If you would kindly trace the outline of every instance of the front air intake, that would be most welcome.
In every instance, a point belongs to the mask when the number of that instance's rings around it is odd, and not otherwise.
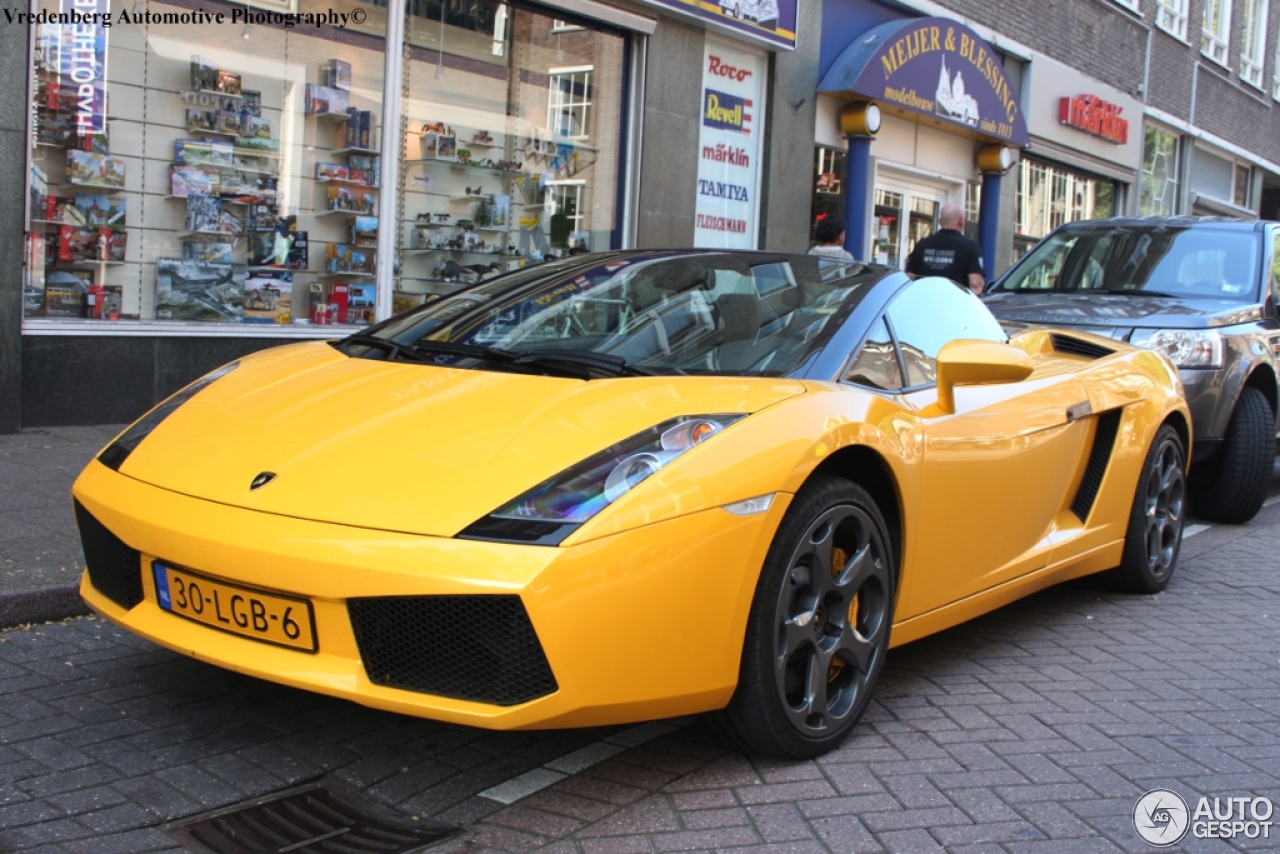
[[[349,615],[367,676],[373,684],[448,697],[506,706],[519,704],[556,691],[558,686],[520,597],[512,595],[457,596],[388,597],[353,599],[348,602]]]
[[[95,589],[119,606],[127,610],[141,602],[143,598],[141,555],[122,541],[93,516],[80,502],[74,500],[74,512],[81,540],[90,582]]]

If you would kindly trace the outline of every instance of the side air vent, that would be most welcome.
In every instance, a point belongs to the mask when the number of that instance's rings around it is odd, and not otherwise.
[[[124,609],[131,609],[143,600],[141,559],[140,553],[123,542],[99,521],[79,502],[74,501],[74,511],[84,553],[90,584],[103,595]]]
[[[1050,337],[1053,348],[1056,352],[1071,355],[1079,356],[1090,359],[1098,359],[1113,354],[1116,350],[1067,335],[1056,333],[1051,333]]]
[[[1095,502],[1112,455],[1121,418],[1122,410],[1114,409],[1098,415],[1093,443],[1083,478],[1070,509],[1082,522],[1087,522],[1091,510]]]

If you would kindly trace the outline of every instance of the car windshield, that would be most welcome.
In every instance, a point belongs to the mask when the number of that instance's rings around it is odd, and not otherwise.
[[[1047,237],[999,282],[997,292],[1032,292],[1039,291],[1112,293],[1246,301],[1256,300],[1259,285],[1258,262],[1262,245],[1258,233],[1222,229],[1179,226],[1150,226],[1105,225],[1094,228],[1062,230]]]
[[[813,357],[887,269],[808,256],[708,252],[584,256],[515,271],[471,287],[394,318],[341,342],[346,352],[371,358],[400,358],[462,367],[501,370],[531,370],[555,363],[607,375],[670,373],[785,376]]]

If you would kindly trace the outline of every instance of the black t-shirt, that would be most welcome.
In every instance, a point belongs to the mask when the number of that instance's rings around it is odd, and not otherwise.
[[[918,241],[908,259],[906,267],[907,272],[922,276],[935,275],[945,277],[967,288],[969,284],[969,273],[983,274],[982,250],[979,245],[956,229],[941,229],[934,234]]]

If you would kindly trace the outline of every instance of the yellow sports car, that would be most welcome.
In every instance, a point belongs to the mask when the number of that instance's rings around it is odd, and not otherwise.
[[[839,745],[865,710],[889,648],[941,630],[1062,580],[1108,570],[1125,589],[1160,591],[1175,570],[1183,523],[1189,418],[1176,371],[1157,353],[1077,332],[1022,331],[1010,339],[977,298],[948,281],[808,256],[714,251],[628,251],[570,258],[504,274],[345,338],[265,350],[214,371],[162,403],[108,445],[75,483],[75,511],[88,563],[81,594],[106,619],[169,648],[230,669],[389,710],[493,729],[592,726],[707,712],[725,737],[748,750],[811,757]]]

